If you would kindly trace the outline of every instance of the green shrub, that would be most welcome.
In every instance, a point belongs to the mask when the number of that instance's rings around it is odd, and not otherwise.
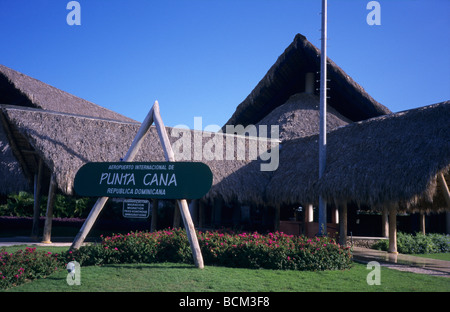
[[[12,216],[25,217],[33,215],[33,210],[34,198],[32,194],[25,192],[20,192],[16,194],[12,194],[8,195],[7,202],[6,204],[0,206],[0,215],[5,216]]]
[[[422,254],[433,253],[450,252],[450,236],[441,234],[421,234],[423,233],[410,234],[399,232],[397,235],[397,249],[399,253],[408,254]],[[375,249],[387,251],[389,246],[388,240],[381,240],[372,246],[373,249]]]
[[[80,198],[67,196],[60,194],[55,194],[54,202],[53,215],[56,218],[72,218],[85,216],[89,211],[94,203],[95,199],[91,198]],[[17,194],[12,194],[8,195],[6,204],[0,205],[0,216],[32,217],[33,213],[34,198],[33,194],[26,192],[20,192]],[[47,206],[47,196],[42,196],[40,202],[40,215],[45,217]]]

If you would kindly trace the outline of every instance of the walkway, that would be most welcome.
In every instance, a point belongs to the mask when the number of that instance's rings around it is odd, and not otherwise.
[[[75,237],[53,237],[51,243],[42,243],[41,240],[34,240],[28,236],[18,236],[16,237],[0,237],[0,248],[8,246],[22,245],[45,246],[65,246],[70,247]]]
[[[376,261],[380,263],[380,265],[393,269],[431,275],[435,276],[450,277],[450,261],[430,259],[431,258],[425,258],[402,254],[393,254],[383,251],[382,251],[359,247],[353,247],[353,259],[357,262],[367,263],[371,261]]]

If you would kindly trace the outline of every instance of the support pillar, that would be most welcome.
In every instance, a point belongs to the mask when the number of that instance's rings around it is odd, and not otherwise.
[[[341,203],[339,206],[340,210],[339,217],[339,244],[343,246],[347,246],[347,203],[345,202],[346,203]]]
[[[332,220],[331,222],[335,224],[338,224],[339,222],[339,208],[337,205],[334,209],[333,207],[332,216]]]
[[[389,210],[389,253],[398,254],[397,247],[397,209],[395,205],[390,203]]]
[[[382,226],[381,230],[382,234],[382,237],[388,237],[389,229],[389,224],[388,217],[389,211],[388,213],[388,208],[387,206],[383,206],[382,215]]]
[[[419,220],[420,232],[425,235],[426,234],[425,223],[425,215],[422,211],[419,216]]]
[[[33,217],[33,221],[31,234],[31,238],[36,239],[38,238],[39,232],[39,228],[40,206],[41,188],[42,172],[43,162],[41,158],[39,158],[38,165],[38,169],[34,177],[34,194]]]
[[[309,224],[313,222],[314,218],[313,217],[313,206],[312,204],[308,204],[306,205],[305,206],[304,219],[303,234],[306,236],[308,236],[308,232]]]
[[[51,235],[52,225],[53,213],[54,201],[56,186],[55,176],[56,175],[52,174],[49,187],[47,205],[46,216],[43,234],[42,243],[51,243]]]

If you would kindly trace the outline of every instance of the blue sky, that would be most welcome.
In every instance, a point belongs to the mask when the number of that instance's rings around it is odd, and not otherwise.
[[[0,63],[63,90],[142,122],[155,99],[159,101],[163,120],[167,126],[186,125],[192,128],[195,116],[203,117],[203,125],[223,125],[292,41],[297,33],[303,34],[316,46],[320,48],[321,0],[107,0],[79,0],[81,7],[81,25],[69,26],[66,21],[68,0],[0,0],[0,22],[1,36]],[[367,91],[372,97],[395,112],[427,105],[450,99],[450,35],[450,0],[379,0],[380,6],[381,25],[369,26],[366,21],[368,0],[328,0],[328,56]]]

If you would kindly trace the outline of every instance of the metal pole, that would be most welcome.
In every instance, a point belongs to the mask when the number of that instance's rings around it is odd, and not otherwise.
[[[321,78],[320,85],[321,83],[320,94],[320,121],[319,144],[319,181],[322,177],[326,166],[326,119],[327,111],[326,113],[327,97],[327,56],[326,51],[327,29],[327,0],[322,0],[322,25],[321,30],[322,34],[321,39]],[[325,199],[321,196],[319,198],[319,236],[327,236],[327,204]]]

